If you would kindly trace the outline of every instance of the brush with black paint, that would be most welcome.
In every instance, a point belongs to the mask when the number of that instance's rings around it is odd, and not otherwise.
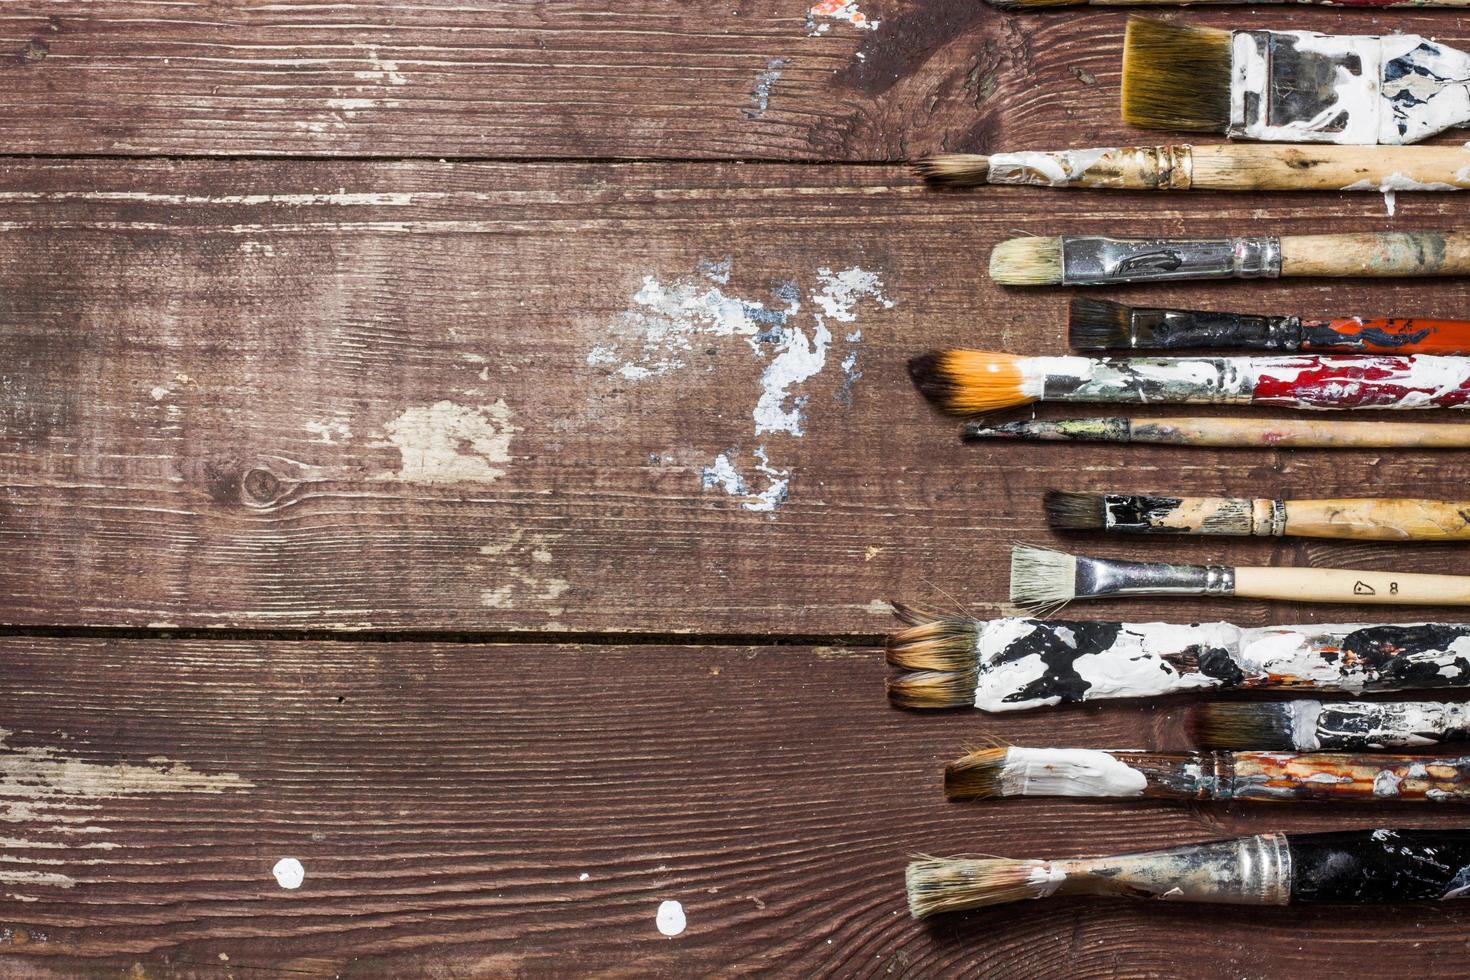
[[[904,627],[887,638],[887,663],[902,672],[886,680],[888,693],[894,706],[924,709],[975,707],[988,712],[1005,712],[1105,699],[1149,698],[1184,692],[1207,694],[1246,690],[1355,694],[1470,687],[1470,624],[1429,623],[1329,625],[1310,624],[1246,628],[1222,622],[1180,624],[1014,618],[986,620],[930,614],[897,604],[894,612]]]
[[[1311,834],[1267,834],[1108,857],[1047,860],[999,858],[922,858],[907,865],[906,885],[909,907],[914,918],[1030,899],[1083,895],[1240,905],[1383,904],[1454,899],[1470,896],[1470,830],[1415,830],[1381,829]]]
[[[1203,596],[1305,602],[1327,602],[1373,605],[1470,605],[1470,576],[1334,568],[1177,565],[1073,555],[1049,549],[1020,545],[1012,548],[1010,601],[1036,615],[1054,611],[1079,598]]]
[[[1286,701],[1222,702],[1200,704],[1191,712],[1190,725],[1195,743],[1205,749],[1291,750],[1313,752],[1321,750],[1354,751],[1418,748],[1470,738],[1470,702],[1372,701],[1325,702],[1313,699],[1295,699]]]
[[[1470,354],[1470,320],[1459,319],[1268,316],[1208,311],[1139,307],[1079,296],[1071,301],[1069,311],[1069,343],[1075,350],[1096,351],[1207,349],[1380,354]]]
[[[1470,802],[1470,757],[1274,751],[1207,751],[1167,752],[997,746],[974,750],[945,767],[944,787],[947,798],[973,800],[1018,797],[1150,798],[1189,801],[1326,802]]]
[[[1124,121],[1141,128],[1221,132],[1233,137],[1270,142],[1364,144],[1410,144],[1447,129],[1470,124],[1470,98],[1464,83],[1470,72],[1470,54],[1411,33],[1376,36],[1328,35],[1296,31],[1218,30],[1132,17],[1127,24],[1123,56],[1122,111]],[[1377,189],[1393,190],[1391,181]]]
[[[960,432],[965,442],[996,441],[1096,443],[1160,445],[1206,448],[1303,448],[1348,449],[1379,448],[1470,449],[1470,423],[1423,424],[1370,421],[1171,416],[1142,418],[1114,417],[1015,420],[1001,423],[968,422]]]
[[[1470,500],[1459,501],[1405,498],[1356,498],[1292,500],[1263,498],[1184,497],[1156,495],[1074,492],[1051,490],[1045,494],[1044,507],[1048,526],[1055,530],[1231,536],[1298,537],[1359,540],[1426,541],[1470,540]]]

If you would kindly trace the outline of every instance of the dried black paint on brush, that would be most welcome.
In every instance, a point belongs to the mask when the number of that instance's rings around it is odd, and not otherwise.
[[[1103,417],[1091,419],[1076,419],[1054,422],[1043,420],[1020,420],[1003,423],[971,422],[962,427],[961,435],[964,442],[996,440],[1057,441],[1125,443],[1130,441],[1133,421],[1126,417]]]
[[[1448,650],[1455,641],[1464,637],[1464,627],[1448,624],[1373,625],[1350,633],[1344,639],[1341,648],[1344,655],[1353,657],[1370,668],[1383,683],[1400,687],[1430,687],[1463,686],[1470,677],[1470,660],[1463,656],[1455,658],[1451,665],[1459,670],[1457,675],[1447,677],[1443,672],[1444,664],[1417,661],[1407,654],[1427,650]]]
[[[1065,702],[1083,701],[1091,685],[1077,670],[1075,664],[1078,657],[1089,651],[1108,649],[1114,645],[1123,629],[1122,623],[1090,621],[1052,621],[1032,620],[1033,629],[1006,647],[1005,651],[990,662],[995,666],[1024,659],[1033,655],[1039,657],[1045,666],[1044,673],[1026,686],[1002,699],[1008,702],[1023,702],[1038,698],[1059,697]]]
[[[1147,532],[1180,533],[1183,528],[1160,526],[1184,502],[1181,498],[1149,495],[1095,494],[1048,490],[1044,498],[1044,507],[1049,527],[1058,530],[1106,530],[1126,532]]]
[[[1300,321],[1293,317],[1273,317],[1231,313],[1162,308],[1132,307],[1113,302],[1082,297],[1072,300],[1069,311],[1069,342],[1077,350],[1179,349],[1184,348],[1211,349],[1249,348],[1255,350],[1295,351],[1301,346],[1302,338]]]
[[[1470,830],[1376,830],[1286,836],[1291,859],[1290,902],[1295,903],[1338,903],[1371,904],[1437,900],[1460,897],[1470,890]]]

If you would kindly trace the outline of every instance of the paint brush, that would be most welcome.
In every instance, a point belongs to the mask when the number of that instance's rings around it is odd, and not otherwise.
[[[1376,36],[1328,35],[1297,31],[1217,30],[1132,17],[1127,24],[1123,57],[1122,112],[1124,121],[1143,128],[1219,132],[1244,139],[1288,143],[1408,144],[1470,122],[1470,97],[1464,82],[1470,74],[1470,55],[1414,34]]]
[[[1435,541],[1470,540],[1470,500],[1458,501],[1403,498],[1358,498],[1291,500],[1262,498],[1191,497],[1051,491],[1045,494],[1044,507],[1048,525],[1054,530],[1279,537],[1285,536],[1358,540]]]
[[[1222,702],[1197,706],[1189,722],[1196,744],[1209,749],[1295,750],[1311,753],[1320,750],[1362,751],[1418,748],[1470,737],[1470,703],[1388,701],[1378,702],[1325,702],[1308,698],[1273,702]]]
[[[969,422],[961,431],[965,442],[994,441],[1066,442],[1164,445],[1209,448],[1306,448],[1341,449],[1387,448],[1445,449],[1470,449],[1470,423],[1408,423],[1371,421],[1178,417],[1109,417],[1044,420],[1020,420],[995,424]]]
[[[1081,895],[1158,899],[1170,901],[1276,906],[1325,903],[1374,905],[1470,897],[1470,830],[1413,830],[1379,829],[1313,834],[1267,834],[1109,857],[1057,860],[994,858],[921,859],[907,865],[906,884],[910,912],[915,918],[1030,899]]]
[[[1470,5],[1470,0],[1209,0],[1210,5],[1287,6],[1309,4],[1318,6],[1385,9],[1406,8],[1463,8]],[[1025,11],[1063,7],[1087,6],[1116,7],[1128,6],[1151,7],[1191,6],[1196,0],[987,0],[990,4],[998,9],[1009,11]]]
[[[1060,188],[1071,187],[1127,190],[1308,191],[1452,191],[1470,187],[1470,150],[1462,146],[1390,146],[1256,145],[1227,143],[1214,145],[1179,144],[1151,146],[1102,147],[1072,150],[1007,152],[987,154],[935,154],[913,162],[911,170],[932,187],[969,188],[991,185],[1018,185]]]
[[[1005,618],[990,620],[937,616],[897,604],[895,613],[904,627],[888,637],[887,663],[904,672],[887,680],[889,698],[896,706],[927,709],[971,706],[994,713],[1105,699],[1148,698],[1187,691],[1283,690],[1354,694],[1470,687],[1470,624],[1425,624],[1290,625],[1246,628],[1222,622],[1182,624]]]
[[[1094,285],[1177,280],[1301,277],[1415,277],[1470,274],[1470,233],[1426,231],[1191,239],[1122,239],[1099,236],[1019,237],[1001,241],[992,249],[989,265],[990,278],[1004,285]]]
[[[1108,751],[1082,749],[987,747],[969,753],[945,767],[944,790],[949,799],[982,799],[1049,796],[1104,798],[1148,798],[1199,801],[1341,802],[1470,802],[1470,758],[1317,752],[1231,751],[1180,752]]]
[[[1293,352],[1334,352],[1404,354],[1470,354],[1470,320],[1459,319],[1266,316],[1222,312],[1136,307],[1085,297],[1073,298],[1069,308],[1069,342],[1074,349],[1087,351],[1197,349],[1239,349]]]
[[[1306,602],[1329,602],[1359,604],[1409,604],[1470,605],[1470,576],[1309,567],[1202,566],[1141,562],[1072,555],[1048,549],[1019,545],[1012,548],[1010,595],[1012,603],[1035,614],[1056,610],[1079,598],[1203,596]]]
[[[1044,401],[1145,404],[1213,404],[1270,406],[1310,410],[1454,408],[1470,402],[1470,357],[1429,355],[1394,356],[1292,355],[1250,357],[1105,358],[1065,357],[1023,357],[997,352],[951,349],[919,355],[908,362],[911,379],[923,396],[946,413],[967,416]]]

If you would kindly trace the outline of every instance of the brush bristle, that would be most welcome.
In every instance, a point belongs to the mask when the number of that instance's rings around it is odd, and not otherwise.
[[[1131,18],[1127,24],[1123,59],[1122,116],[1126,123],[1149,129],[1224,132],[1230,124],[1231,32],[1179,25],[1143,18]]]
[[[973,415],[1026,404],[1037,399],[1024,393],[1020,358],[1004,353],[957,349],[931,352],[911,358],[908,366],[912,381],[923,396],[943,411],[958,415]]]
[[[964,617],[944,617],[919,611],[894,602],[894,614],[908,627],[888,635],[885,657],[890,665],[912,670],[962,671],[976,669],[978,628],[975,619]]]
[[[989,263],[989,276],[997,282],[1006,285],[1054,285],[1062,282],[1063,272],[1062,239],[1055,237],[1025,236],[1000,241],[992,250]]]
[[[906,887],[910,912],[916,919],[938,913],[957,911],[1044,897],[1056,889],[1048,877],[1036,873],[1046,863],[1041,861],[998,858],[972,859],[945,859],[926,858],[910,863],[906,871]]]
[[[1202,748],[1253,750],[1292,750],[1296,748],[1293,713],[1290,702],[1222,702],[1199,705],[1191,717],[1191,727],[1195,743]]]
[[[911,164],[911,171],[929,185],[939,187],[973,187],[988,184],[989,156],[973,154],[941,154],[925,157]]]
[[[1005,747],[989,747],[973,751],[946,766],[944,778],[944,792],[949,799],[985,799],[1007,795],[1003,789],[1001,781],[1009,749]]]
[[[1010,600],[1016,605],[1039,614],[1053,612],[1070,602],[1075,596],[1076,557],[1049,549],[1018,545],[1012,549],[1010,588]]]
[[[1100,530],[1106,527],[1105,495],[1089,493],[1048,490],[1044,498],[1044,509],[1048,525],[1055,530]]]
[[[1072,299],[1069,309],[1069,343],[1076,350],[1107,350],[1128,349],[1131,345],[1131,307],[1110,301],[1080,297]]]
[[[972,669],[967,671],[916,671],[889,678],[886,682],[887,693],[891,703],[897,707],[921,709],[939,709],[974,706],[976,687],[978,683],[978,670]]]

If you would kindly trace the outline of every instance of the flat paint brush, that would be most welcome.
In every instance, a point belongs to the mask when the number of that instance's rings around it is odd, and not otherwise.
[[[1116,856],[1059,860],[992,858],[921,859],[907,865],[906,885],[909,908],[914,918],[1018,901],[1080,895],[1219,904],[1270,906],[1329,904],[1378,905],[1470,897],[1470,830],[1415,830],[1379,829],[1315,834],[1267,834]]]
[[[1470,274],[1470,234],[1451,231],[1426,231],[1191,239],[1122,239],[1097,236],[1021,237],[1000,241],[991,252],[988,275],[1001,284],[1019,286],[1054,285],[1097,285],[1179,280],[1302,277],[1417,277]]]
[[[1077,599],[1124,597],[1206,596],[1302,602],[1328,602],[1358,604],[1470,605],[1470,576],[1309,567],[1202,566],[1141,562],[1072,555],[1047,549],[1021,545],[1012,548],[1010,599],[1015,605],[1037,614],[1056,610]]]
[[[1470,320],[1457,319],[1269,316],[1162,308],[1136,307],[1085,297],[1076,297],[1069,305],[1069,343],[1074,349],[1087,351],[1225,349],[1294,352],[1319,352],[1458,355],[1470,353]]]
[[[1326,702],[1309,699],[1269,702],[1223,702],[1198,705],[1191,714],[1190,725],[1196,745],[1212,749],[1289,750],[1312,752],[1322,750],[1355,751],[1419,748],[1470,737],[1470,703],[1388,701],[1374,702]]]
[[[1147,698],[1183,692],[1212,693],[1241,690],[1275,690],[1353,694],[1470,687],[1470,624],[1312,624],[1246,628],[1223,622],[1180,624],[1005,618],[990,620],[932,615],[899,605],[894,611],[905,627],[888,637],[887,662],[904,672],[887,680],[889,698],[896,706],[927,709],[969,706],[994,713],[1105,699]]]
[[[1381,448],[1470,449],[1470,423],[1416,423],[1305,419],[1206,418],[1177,416],[1144,418],[1108,417],[1043,420],[1021,420],[995,424],[976,422],[966,423],[961,433],[965,442],[999,441],[1143,444],[1211,448],[1302,448],[1347,449]]]
[[[1470,401],[1470,357],[1426,355],[1384,356],[1285,355],[1256,357],[1105,358],[1067,357],[1023,357],[996,352],[950,349],[919,355],[908,362],[912,381],[923,396],[942,411],[965,417],[1042,401],[1145,404],[1250,405],[1314,410],[1458,408]]]
[[[1470,122],[1470,95],[1464,81],[1470,74],[1470,55],[1417,35],[1356,36],[1258,30],[1223,31],[1132,17],[1127,24],[1123,59],[1122,112],[1124,121],[1144,128],[1219,132],[1245,139],[1288,143],[1408,144]]]
[[[1406,146],[1256,145],[1227,143],[1214,145],[1183,144],[975,154],[939,154],[920,159],[911,166],[914,174],[933,187],[977,187],[989,185],[1012,185],[1132,190],[1303,191],[1451,191],[1470,187],[1470,150],[1462,146]]]
[[[1284,536],[1357,540],[1432,541],[1470,540],[1470,500],[1457,501],[1404,498],[1357,498],[1288,500],[1265,498],[1186,497],[1155,495],[1071,492],[1051,490],[1045,494],[1044,507],[1048,525],[1055,530],[1204,535],[1280,537]]]
[[[1164,752],[1044,748],[992,747],[973,751],[945,767],[944,792],[951,800],[1049,796],[1101,798],[1144,798],[1201,801],[1323,802],[1470,802],[1470,757],[1449,757],[1311,752],[1244,751]]]

